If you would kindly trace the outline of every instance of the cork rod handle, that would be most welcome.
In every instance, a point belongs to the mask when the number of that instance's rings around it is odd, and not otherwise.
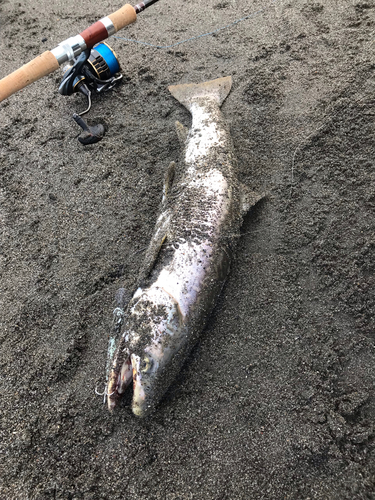
[[[58,61],[50,51],[46,51],[9,75],[0,80],[0,102],[19,90],[47,75],[55,70],[59,67]]]
[[[121,8],[108,16],[112,22],[115,28],[116,32],[128,25],[136,21],[136,13],[134,7],[128,4],[126,4]]]

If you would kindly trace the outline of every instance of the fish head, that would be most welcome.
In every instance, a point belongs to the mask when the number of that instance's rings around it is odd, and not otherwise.
[[[179,367],[178,360],[186,338],[177,301],[161,288],[155,287],[146,291],[132,308],[128,323],[128,329],[123,335],[113,367],[108,386],[108,405],[111,410],[127,387],[133,382],[132,412],[139,417],[145,417],[151,413],[159,403],[177,372]]]

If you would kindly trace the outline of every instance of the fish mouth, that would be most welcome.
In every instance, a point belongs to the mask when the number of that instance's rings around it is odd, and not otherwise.
[[[113,410],[117,404],[122,395],[125,391],[130,385],[133,379],[133,372],[131,358],[131,354],[127,353],[124,361],[123,361],[119,370],[113,369],[112,370],[109,376],[107,390],[107,401],[109,410]]]
[[[138,355],[128,353],[119,370],[120,371],[112,370],[109,378],[108,385],[107,396],[108,408],[112,411],[125,391],[131,384],[133,381],[133,398],[132,407],[134,415],[142,416],[145,399],[145,393],[142,385],[141,364],[141,359]]]
[[[146,397],[144,389],[142,384],[141,363],[141,359],[138,355],[132,354],[131,358],[133,373],[133,393],[132,410],[134,414],[141,417],[144,416],[144,409]]]

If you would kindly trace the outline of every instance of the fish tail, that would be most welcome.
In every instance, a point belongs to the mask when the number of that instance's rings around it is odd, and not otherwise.
[[[174,97],[190,111],[192,102],[198,98],[210,98],[215,100],[220,107],[231,90],[232,82],[232,76],[228,76],[197,84],[185,84],[169,86],[168,89]]]

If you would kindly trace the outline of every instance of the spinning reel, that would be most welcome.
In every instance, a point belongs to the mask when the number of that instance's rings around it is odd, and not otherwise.
[[[65,95],[71,95],[80,91],[87,99],[88,105],[87,109],[80,113],[74,113],[73,118],[79,126],[83,129],[83,133],[77,138],[83,145],[96,143],[103,138],[105,130],[102,124],[95,125],[90,128],[81,117],[91,109],[92,99],[91,101],[92,92],[102,93],[112,89],[124,76],[119,74],[120,66],[116,55],[112,49],[105,43],[100,43],[93,48],[83,51],[77,59],[64,68],[65,73],[59,87],[60,94]]]

